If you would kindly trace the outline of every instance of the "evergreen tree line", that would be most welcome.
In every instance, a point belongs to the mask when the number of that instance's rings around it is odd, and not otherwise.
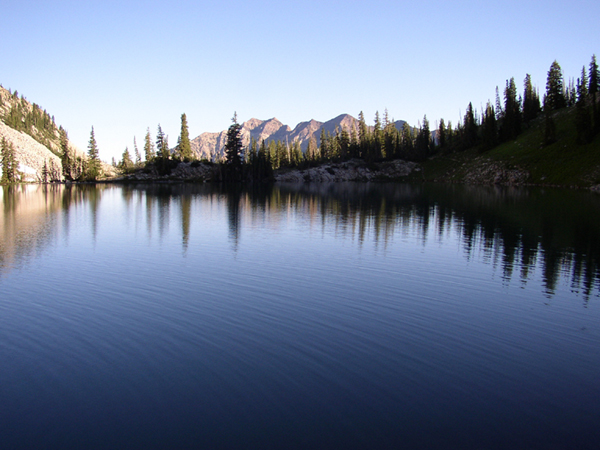
[[[465,150],[477,146],[480,151],[486,151],[504,142],[515,139],[524,130],[528,128],[533,120],[544,114],[544,135],[543,144],[548,145],[556,141],[556,127],[553,117],[554,112],[563,108],[573,106],[577,108],[576,113],[577,141],[581,144],[589,143],[600,130],[600,120],[598,108],[599,73],[595,55],[593,55],[589,67],[589,78],[584,65],[580,79],[566,87],[560,64],[555,60],[551,65],[547,75],[546,90],[541,102],[538,91],[533,85],[529,74],[525,76],[523,95],[518,95],[514,78],[507,80],[504,92],[504,102],[501,101],[498,88],[496,88],[495,108],[489,100],[479,119],[470,102],[462,122],[454,130],[450,125],[446,126],[442,118],[437,133],[437,150],[448,152]]]
[[[2,138],[0,148],[0,152],[2,171],[2,176],[0,180],[3,184],[7,184],[14,183],[18,181],[18,163],[15,156],[15,150],[12,142],[8,142],[5,138]]]
[[[69,143],[67,133],[64,129],[60,128],[60,135],[61,159],[63,175],[66,181],[96,181],[102,174],[102,169],[97,142],[95,136],[94,128],[92,127],[88,144],[87,159],[76,155],[69,147]]]
[[[439,152],[449,153],[477,147],[482,152],[518,137],[536,119],[544,113],[545,127],[544,144],[551,144],[555,139],[555,127],[552,116],[553,112],[569,106],[575,106],[578,142],[587,143],[600,131],[600,113],[598,109],[599,74],[595,54],[589,66],[589,72],[583,67],[581,77],[565,86],[562,70],[557,61],[553,62],[548,73],[545,92],[542,100],[528,73],[524,78],[522,94],[519,94],[514,77],[506,81],[502,97],[497,86],[495,103],[489,101],[479,114],[470,102],[463,118],[455,127],[441,119],[436,130],[432,132],[426,114],[415,128],[405,123],[398,129],[386,110],[382,118],[376,111],[373,126],[367,125],[363,112],[359,113],[357,124],[350,129],[338,127],[333,134],[322,129],[318,141],[314,136],[309,140],[306,151],[302,151],[299,141],[290,142],[272,141],[260,143],[252,139],[247,149],[242,146],[241,127],[235,114],[228,130],[225,148],[225,159],[220,168],[221,179],[231,181],[269,179],[274,170],[284,167],[303,168],[327,162],[343,162],[357,157],[369,163],[397,159],[421,161]],[[169,150],[167,137],[159,124],[155,144],[152,140],[149,128],[146,134],[144,144],[145,165],[153,164],[161,174],[168,173],[179,161],[195,161],[191,148],[186,114],[182,114],[180,135],[173,153]],[[127,172],[144,166],[134,137],[135,162],[127,147],[116,166]]]
[[[195,158],[192,152],[186,113],[181,114],[181,131],[175,148],[173,152],[169,149],[168,136],[164,133],[160,124],[158,126],[156,138],[153,142],[149,127],[145,136],[143,149],[144,159],[142,163],[142,154],[139,149],[137,143],[136,138],[133,139],[133,156],[128,147],[126,147],[119,162],[113,160],[112,164],[124,173],[130,173],[138,169],[148,166],[155,166],[160,174],[166,174],[180,162],[194,162]]]

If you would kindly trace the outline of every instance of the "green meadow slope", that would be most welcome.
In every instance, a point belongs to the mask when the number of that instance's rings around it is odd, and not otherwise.
[[[544,119],[543,114],[531,123],[529,127],[515,140],[504,143],[490,150],[481,153],[477,147],[465,151],[446,154],[439,154],[422,163],[422,173],[413,174],[413,179],[476,184],[507,184],[511,185],[526,184],[571,187],[591,187],[600,184],[600,135],[596,135],[592,142],[583,145],[576,143],[575,108],[565,108],[554,113],[553,118],[556,125],[556,142],[547,146],[543,146],[544,134]]]

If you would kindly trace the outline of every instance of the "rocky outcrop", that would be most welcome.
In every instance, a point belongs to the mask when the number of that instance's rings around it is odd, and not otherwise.
[[[212,164],[179,162],[168,174],[161,175],[155,167],[145,170],[139,170],[131,174],[125,175],[113,179],[110,181],[123,182],[167,182],[171,181],[178,182],[208,182],[216,179],[218,167]]]
[[[0,141],[4,138],[7,142],[12,143],[15,150],[15,155],[16,159],[19,164],[18,171],[20,174],[21,181],[37,182],[42,180],[42,174],[45,164],[49,173],[48,180],[63,180],[61,160],[46,147],[35,140],[30,136],[24,133],[14,130],[0,121]]]
[[[388,162],[377,163],[368,165],[362,160],[354,159],[349,161],[341,163],[330,163],[303,170],[283,170],[276,173],[274,178],[278,182],[329,182],[352,181],[396,181],[401,180],[409,175],[414,171],[421,170],[417,163],[399,160]]]
[[[465,174],[464,181],[467,184],[496,184],[513,186],[517,185],[521,185],[527,182],[529,176],[529,172],[515,168],[508,168],[503,166],[502,164],[489,162],[490,163],[476,167]]]

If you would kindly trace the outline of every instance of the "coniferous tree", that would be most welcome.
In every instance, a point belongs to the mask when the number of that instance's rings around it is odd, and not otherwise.
[[[122,159],[120,164],[120,168],[125,172],[127,172],[133,169],[134,164],[131,158],[130,152],[129,151],[127,146],[126,148],[122,155]]]
[[[476,119],[474,111],[471,103],[468,104],[467,110],[464,117],[464,126],[462,140],[462,145],[463,149],[467,149],[472,147],[477,144],[478,125]]]
[[[552,64],[548,72],[546,87],[546,94],[544,100],[544,110],[548,111],[548,112],[560,109],[566,106],[566,100],[564,90],[564,84],[562,70],[556,59]]]
[[[162,130],[162,129],[159,123],[157,132],[156,145],[157,157],[158,157],[165,161],[169,161],[170,154],[168,144],[168,139]]]
[[[89,143],[88,144],[88,151],[87,178],[90,180],[96,180],[100,175],[100,167],[99,152],[96,140],[93,126],[92,126]]]
[[[501,136],[503,141],[514,139],[521,133],[521,118],[520,103],[517,99],[517,90],[513,77],[509,81],[507,80],[504,94],[505,98],[504,115],[501,127]]]
[[[226,164],[226,181],[240,181],[242,176],[241,172],[242,166],[242,154],[243,146],[241,136],[241,126],[237,120],[237,113],[234,112],[234,115],[232,119],[232,124],[228,130],[225,146]]]
[[[148,127],[147,132],[145,138],[144,150],[146,163],[150,162],[154,157],[155,155],[155,150],[154,145],[152,141],[150,131]]]
[[[309,161],[314,162],[318,161],[320,159],[320,155],[316,143],[314,136],[311,136],[309,139],[306,152],[307,158]]]
[[[135,164],[138,168],[141,164],[141,155],[138,148],[135,136],[134,137],[134,146],[135,160]]]
[[[369,152],[370,142],[369,130],[366,124],[363,112],[361,110],[358,117],[359,123],[358,134],[359,140],[359,157],[366,159]]]
[[[438,129],[438,144],[440,149],[445,149],[446,145],[446,128],[445,122],[443,118],[441,118],[440,121]]]
[[[488,101],[486,108],[483,115],[481,129],[482,129],[481,144],[481,151],[489,150],[498,144],[498,132],[497,127],[496,114],[492,105],[491,102]]]
[[[303,160],[303,155],[301,147],[300,142],[299,140],[295,140],[292,146],[291,159],[290,163],[292,167],[295,167],[300,166]]]
[[[600,132],[600,109],[597,103],[597,97],[600,90],[600,72],[599,67],[597,63],[595,54],[594,54],[590,63],[589,78],[589,87],[588,91],[591,98],[592,106],[592,110],[593,122],[592,129],[594,135]]]
[[[355,126],[353,124],[350,137],[349,156],[351,158],[357,158],[359,155],[360,150],[358,136],[357,131]]]
[[[496,118],[498,122],[503,120],[504,115],[504,111],[502,105],[501,98],[500,100],[499,89],[497,85],[496,87],[496,106],[495,110],[496,114]]]
[[[529,124],[531,120],[535,119],[539,115],[541,108],[539,97],[536,92],[534,88],[531,80],[531,76],[527,74],[524,81],[523,111],[523,120],[525,124]]]
[[[576,107],[575,120],[577,135],[577,142],[580,144],[584,144],[591,141],[593,135],[592,118],[588,106],[588,81],[585,66],[582,69],[581,78],[577,80],[577,101],[575,107]]]
[[[575,85],[573,78],[570,78],[568,85],[565,91],[565,97],[566,105],[567,107],[571,107],[575,105],[577,98],[577,93]]]
[[[405,159],[412,159],[414,149],[414,145],[411,127],[405,122],[403,125],[402,132],[401,149],[402,147],[401,157]]]
[[[339,134],[338,144],[339,150],[339,156],[341,160],[347,160],[350,152],[350,137],[348,132],[345,127],[342,126],[341,130]]]
[[[327,135],[326,135],[324,127],[321,128],[321,129],[319,146],[321,158],[323,161],[327,161],[330,159],[329,150],[329,144]]]
[[[415,145],[415,159],[420,160],[426,159],[431,153],[431,138],[430,133],[429,122],[425,114],[423,119],[423,123],[418,132]]]
[[[387,159],[393,159],[397,157],[398,150],[397,146],[399,140],[398,131],[395,126],[394,123],[386,118],[387,114],[387,109],[384,118],[384,122],[387,122],[385,126],[383,131],[384,137],[384,141],[385,155]]]
[[[181,116],[181,129],[179,138],[178,151],[180,159],[183,160],[188,161],[192,159],[192,153],[188,127],[187,118],[185,112]]]
[[[371,142],[369,160],[380,160],[384,155],[384,141],[382,125],[378,111],[376,111],[375,116]]]
[[[14,148],[12,142],[8,142],[3,136],[0,148],[1,152],[2,177],[1,179],[2,183],[14,183],[16,180],[16,172],[17,166],[14,153]]]
[[[62,155],[61,159],[63,174],[65,180],[73,180],[73,176],[72,172],[73,166],[73,159],[70,153],[68,143],[68,139],[67,132],[61,127],[59,130],[60,148],[61,146]]]

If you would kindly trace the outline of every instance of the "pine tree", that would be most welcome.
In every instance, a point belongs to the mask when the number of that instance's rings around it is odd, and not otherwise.
[[[166,161],[169,160],[170,155],[168,143],[168,137],[164,134],[159,123],[157,132],[156,145],[157,157],[161,158]]]
[[[358,131],[359,145],[359,154],[358,156],[364,159],[368,157],[370,144],[370,136],[368,127],[367,127],[363,112],[361,110],[358,117],[359,123]]]
[[[318,150],[314,136],[310,136],[309,140],[307,145],[306,156],[308,160],[314,162],[318,160],[319,159]]]
[[[405,122],[402,129],[402,157],[406,159],[412,159],[414,149],[414,145],[411,127]]]
[[[577,101],[575,105],[576,112],[575,115],[575,120],[577,135],[577,142],[580,144],[584,144],[590,142],[593,136],[592,118],[588,106],[588,100],[589,96],[588,89],[588,81],[585,66],[583,66],[582,71],[581,78],[577,80]]]
[[[135,165],[139,167],[141,164],[141,155],[138,148],[135,136],[134,138],[134,145],[135,161]]]
[[[134,164],[131,158],[130,152],[129,151],[127,146],[125,150],[122,155],[122,159],[120,164],[120,168],[125,172],[127,172],[133,169]]]
[[[144,150],[145,154],[145,159],[146,163],[152,161],[155,155],[155,150],[154,145],[152,141],[150,131],[148,127],[147,132],[145,138]]]
[[[564,90],[564,84],[562,70],[556,59],[552,64],[548,72],[546,87],[546,95],[544,99],[544,110],[548,111],[552,111],[560,109],[566,106],[566,100]]]
[[[478,125],[476,121],[475,114],[471,103],[469,103],[464,119],[464,126],[462,143],[463,149],[467,149],[472,147],[477,144]]]
[[[440,149],[444,149],[446,146],[446,133],[445,122],[443,118],[441,118],[440,121],[438,129],[438,144]]]
[[[600,133],[600,111],[597,104],[597,96],[600,89],[600,71],[597,63],[595,54],[594,54],[590,63],[589,70],[589,87],[588,91],[591,98],[592,104],[593,125],[592,129],[594,134]]]
[[[241,126],[237,120],[237,113],[234,112],[234,115],[232,119],[232,124],[229,128],[227,134],[225,146],[226,164],[226,180],[231,181],[240,181],[242,176],[241,170],[242,168],[242,153],[243,147],[241,135]]]
[[[178,151],[180,159],[188,161],[192,159],[192,154],[191,145],[190,141],[186,114],[184,112],[181,116],[181,129],[179,138]]]
[[[100,168],[99,151],[98,149],[93,126],[92,126],[89,143],[88,144],[88,159],[87,178],[90,180],[96,180],[100,175]]]
[[[501,136],[503,141],[514,139],[521,133],[521,118],[520,103],[517,99],[517,90],[514,79],[512,77],[509,82],[507,79],[504,95],[505,97],[504,116],[501,127]]]
[[[60,146],[62,151],[62,155],[61,159],[63,174],[65,180],[73,180],[73,176],[72,171],[73,167],[73,161],[70,152],[68,144],[68,139],[67,132],[61,127],[59,131]]]
[[[485,111],[483,115],[481,129],[482,127],[481,150],[484,151],[493,148],[498,142],[498,132],[497,127],[496,114],[492,105],[491,102],[488,101]]]
[[[538,116],[541,110],[540,100],[533,86],[530,75],[527,73],[524,82],[523,110],[523,121],[527,124]]]
[[[329,144],[327,135],[326,135],[324,127],[321,128],[321,129],[319,146],[321,158],[322,160],[326,161],[330,159],[329,150]]]
[[[418,132],[415,145],[415,156],[417,160],[422,160],[430,156],[431,152],[431,138],[430,133],[429,122],[425,114],[423,119],[423,123]]]

